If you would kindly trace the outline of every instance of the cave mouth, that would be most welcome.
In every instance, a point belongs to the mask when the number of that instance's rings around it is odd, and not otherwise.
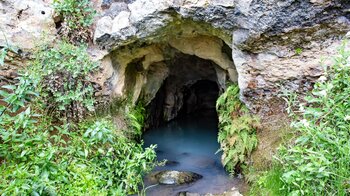
[[[219,88],[216,82],[208,80],[200,80],[188,87],[185,87],[184,91],[183,104],[182,108],[181,108],[177,117],[185,116],[191,114],[195,114],[194,115],[198,114],[202,115],[211,114],[216,111],[216,101],[219,95]]]
[[[144,74],[143,88],[139,96],[147,101],[148,118],[145,124],[147,131],[144,132],[142,138],[146,147],[152,144],[157,144],[157,157],[158,161],[168,160],[164,166],[157,166],[152,173],[146,176],[144,183],[147,187],[158,183],[153,176],[159,171],[190,171],[201,175],[204,178],[193,183],[189,186],[184,187],[179,186],[174,189],[174,186],[158,186],[148,189],[147,195],[177,195],[179,191],[185,191],[203,194],[208,193],[221,193],[232,188],[232,185],[236,183],[238,179],[231,178],[225,170],[221,162],[221,152],[218,152],[220,145],[217,140],[218,132],[218,116],[216,112],[216,102],[220,93],[225,89],[225,85],[228,80],[234,81],[237,77],[233,61],[228,57],[229,49],[222,50],[222,45],[219,44],[220,47],[212,47],[212,42],[199,42],[199,44],[192,44],[179,40],[170,44],[175,47],[170,54],[169,52],[161,63],[152,63]]]
[[[145,186],[151,186],[160,182],[155,177],[159,172],[176,171],[185,171],[192,172],[201,176],[200,180],[191,183],[185,186],[181,185],[164,186],[162,185],[153,187],[146,192],[147,195],[178,195],[178,193],[187,191],[201,194],[212,193],[218,194],[230,189],[234,184],[238,184],[239,179],[231,178],[225,170],[221,162],[222,152],[217,152],[221,145],[217,142],[218,128],[218,119],[216,111],[216,101],[220,93],[220,87],[218,84],[216,75],[211,72],[207,72],[205,77],[185,77],[191,75],[197,75],[199,71],[195,72],[188,72],[185,74],[181,71],[176,74],[173,71],[164,82],[149,106],[151,110],[150,116],[157,125],[152,127],[147,131],[143,133],[144,146],[157,145],[157,161],[166,161],[164,165],[155,167],[151,173],[145,176],[144,181]],[[214,70],[215,64],[209,61],[196,60],[190,56],[191,62],[198,61],[202,63],[207,63],[208,67]]]
[[[224,88],[221,85],[218,72],[223,70],[216,64],[210,60],[203,59],[196,56],[181,53],[176,55],[174,59],[167,61],[168,69],[168,75],[157,92],[153,100],[147,106],[148,113],[147,128],[157,127],[162,124],[170,121],[176,118],[188,115],[199,115],[207,114],[214,118],[217,119],[216,110],[215,111],[216,101],[220,92]]]

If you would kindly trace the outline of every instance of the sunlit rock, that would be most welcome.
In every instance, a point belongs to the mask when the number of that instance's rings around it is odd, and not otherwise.
[[[157,179],[160,184],[167,185],[176,185],[187,184],[192,183],[202,178],[202,176],[198,174],[192,172],[176,171],[162,171],[156,174],[155,175],[156,180]]]
[[[40,0],[5,0],[0,2],[0,28],[2,32],[0,34],[0,46],[4,46],[8,44],[14,47],[17,47],[27,52],[36,47],[39,43],[43,41],[43,37],[47,41],[52,41],[56,32],[55,25],[53,18],[54,11],[49,3],[46,3]]]

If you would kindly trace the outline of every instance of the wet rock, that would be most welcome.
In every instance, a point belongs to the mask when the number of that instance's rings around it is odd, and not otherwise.
[[[155,176],[160,184],[167,185],[175,185],[188,184],[196,181],[202,178],[202,176],[198,174],[192,172],[176,171],[162,171],[158,173]]]
[[[112,0],[102,0],[101,6],[103,9],[107,9],[111,7],[110,6],[112,2]]]
[[[200,194],[196,193],[182,192],[181,192],[177,195],[180,196],[200,196]]]

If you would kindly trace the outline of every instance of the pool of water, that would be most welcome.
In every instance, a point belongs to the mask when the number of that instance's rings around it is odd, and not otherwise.
[[[230,177],[224,169],[220,161],[221,153],[216,153],[219,148],[217,140],[217,118],[215,111],[207,111],[200,114],[194,115],[190,115],[176,119],[158,128],[153,129],[146,131],[143,137],[146,146],[153,144],[157,144],[157,156],[159,161],[168,160],[169,164],[155,168],[153,172],[166,170],[189,171],[197,173],[203,176],[203,178],[189,185],[158,185],[147,188],[146,196],[167,196],[178,195],[179,192],[190,192],[203,194],[206,193],[221,193],[234,187],[239,188],[242,184],[242,180]],[[145,187],[152,185],[147,175],[145,178]]]

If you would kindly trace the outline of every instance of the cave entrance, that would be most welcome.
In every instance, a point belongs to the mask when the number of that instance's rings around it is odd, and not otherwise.
[[[216,101],[222,88],[219,82],[218,72],[222,71],[215,63],[209,60],[202,59],[194,55],[178,54],[175,59],[167,62],[169,68],[167,77],[162,84],[155,97],[149,105],[150,117],[153,124],[152,128],[147,131],[143,134],[143,138],[145,146],[153,144],[157,144],[157,159],[160,161],[167,160],[164,166],[157,166],[152,173],[145,177],[145,185],[150,186],[157,183],[162,182],[157,179],[158,172],[187,171],[198,174],[204,178],[184,186],[179,185],[167,186],[160,185],[147,190],[146,195],[176,195],[180,192],[185,191],[203,194],[208,192],[213,193],[220,193],[231,188],[232,184],[235,184],[237,180],[229,177],[221,163],[221,153],[216,153],[220,147],[217,141],[218,127],[218,122],[216,110]],[[160,180],[168,181],[167,176]]]
[[[174,59],[167,62],[168,68],[168,75],[153,99],[148,106],[149,114],[149,122],[148,120],[149,127],[156,127],[165,122],[168,122],[177,117],[192,114],[202,114],[215,112],[216,101],[222,88],[220,85],[220,80],[226,80],[218,77],[222,71],[222,69],[212,61],[203,59],[193,55],[189,55],[180,53],[176,55]]]

